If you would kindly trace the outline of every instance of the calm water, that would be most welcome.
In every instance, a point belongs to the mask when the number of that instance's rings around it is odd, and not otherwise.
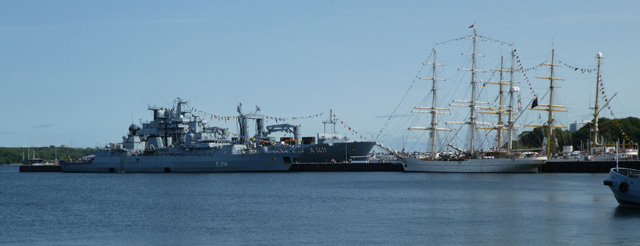
[[[484,245],[620,245],[639,245],[640,210],[619,209],[610,191],[601,183],[607,174],[441,174],[386,172],[338,173],[237,173],[215,174],[99,174],[19,173],[17,166],[0,166],[0,244],[17,245],[226,245],[249,244],[272,245],[312,244],[385,245],[465,244]]]

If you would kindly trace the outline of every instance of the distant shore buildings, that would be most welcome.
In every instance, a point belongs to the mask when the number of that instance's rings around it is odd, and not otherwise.
[[[580,129],[585,125],[591,122],[592,121],[586,120],[584,120],[581,122],[576,121],[575,123],[571,123],[569,126],[570,133],[572,133],[576,132]]]

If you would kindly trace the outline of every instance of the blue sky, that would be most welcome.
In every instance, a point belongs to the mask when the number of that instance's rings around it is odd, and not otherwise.
[[[515,43],[524,67],[531,67],[549,58],[553,47],[559,59],[576,67],[594,68],[596,52],[603,52],[605,58],[602,68],[608,96],[618,93],[611,105],[615,117],[640,116],[640,108],[635,97],[640,90],[637,80],[640,76],[637,45],[640,2],[634,1],[304,1],[28,1],[0,1],[0,66],[1,96],[0,146],[43,146],[65,144],[80,147],[93,147],[119,141],[131,122],[149,121],[151,114],[146,110],[149,105],[170,106],[176,97],[186,98],[194,109],[216,115],[234,115],[238,101],[250,112],[258,104],[264,114],[284,118],[323,114],[322,118],[307,119],[290,122],[303,125],[303,136],[313,136],[322,129],[322,122],[331,107],[343,123],[337,130],[347,132],[346,125],[359,132],[351,138],[377,136],[409,87],[435,43],[470,35],[469,25],[476,21],[479,35]],[[572,112],[561,118],[566,124],[590,118],[589,103],[593,102],[595,75],[576,73],[562,67],[557,74],[567,80],[558,93]],[[215,121],[215,125],[236,129],[234,124]],[[508,54],[508,47],[497,47],[498,53]],[[526,101],[532,97],[523,90],[522,95]],[[396,114],[409,114],[407,108]],[[400,134],[380,139],[397,138]]]

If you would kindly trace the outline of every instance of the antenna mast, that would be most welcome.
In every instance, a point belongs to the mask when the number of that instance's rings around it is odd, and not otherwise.
[[[328,133],[326,131],[326,124],[331,124],[333,125],[333,129],[332,134],[335,134],[335,125],[336,123],[333,118],[334,116],[332,112],[332,108],[330,108],[329,119],[328,121],[323,121],[324,129],[324,133]]]

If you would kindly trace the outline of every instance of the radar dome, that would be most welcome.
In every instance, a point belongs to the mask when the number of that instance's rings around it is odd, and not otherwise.
[[[137,125],[133,124],[131,124],[129,128],[129,131],[134,135],[135,135],[136,131],[140,129]]]

